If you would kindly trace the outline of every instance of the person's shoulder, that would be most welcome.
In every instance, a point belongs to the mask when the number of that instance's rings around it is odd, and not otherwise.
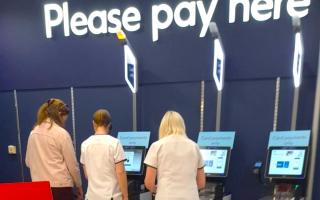
[[[30,136],[38,132],[39,132],[39,128],[40,130],[39,125],[35,125],[37,126],[34,126],[32,130],[30,132]]]
[[[84,147],[88,145],[88,143],[89,145],[92,140],[92,136],[91,136],[86,139],[81,143],[81,147]]]
[[[111,147],[115,148],[119,145],[121,144],[120,140],[116,138],[111,135],[104,135],[103,140],[104,141],[100,140],[100,142],[102,142],[110,146]]]
[[[153,148],[158,148],[164,144],[165,142],[166,144],[166,141],[164,137],[163,139],[161,139],[152,143],[150,147],[150,149],[152,148],[155,149]]]
[[[120,143],[120,140],[118,138],[114,137],[111,135],[106,135],[106,139],[110,142],[115,143]]]
[[[54,122],[50,130],[51,134],[56,134],[54,135],[58,138],[61,138],[63,140],[71,140],[71,136],[69,132],[67,130],[55,123]]]
[[[186,136],[186,141],[187,141],[192,144],[195,145],[196,145],[198,144],[191,139],[187,137]]]
[[[197,149],[198,145],[198,144],[189,138],[187,136],[186,139],[187,143],[188,143],[192,146],[196,147]]]
[[[30,135],[33,135],[39,133],[44,133],[48,132],[48,129],[44,129],[44,124],[43,123],[39,125],[35,125],[30,132]]]
[[[31,133],[32,133],[40,129],[40,126],[38,125],[36,125],[32,128]]]
[[[53,123],[51,129],[60,134],[70,135],[68,131],[64,128],[55,123]]]

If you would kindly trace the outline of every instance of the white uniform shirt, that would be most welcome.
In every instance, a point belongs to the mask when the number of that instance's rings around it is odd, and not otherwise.
[[[184,136],[176,135],[170,135],[152,144],[145,159],[144,163],[149,166],[157,169],[157,183],[156,200],[199,200],[199,197],[196,179],[198,169],[204,166],[202,157],[198,146],[196,143]]]
[[[93,135],[83,142],[81,146],[81,155],[80,162],[85,166],[88,178],[88,187],[86,195],[86,199],[91,200],[109,200],[112,198],[116,200],[121,198],[121,194],[116,174],[115,165],[120,162],[125,160],[125,154],[122,146],[119,140],[109,135]]]

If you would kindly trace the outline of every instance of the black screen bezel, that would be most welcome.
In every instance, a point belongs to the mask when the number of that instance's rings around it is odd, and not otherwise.
[[[228,176],[229,168],[231,153],[231,148],[229,147],[221,147],[205,146],[200,146],[200,151],[201,149],[208,150],[216,150],[214,149],[221,150],[227,150],[226,166],[224,170],[224,173],[223,174],[217,173],[205,173],[206,175],[206,177],[217,178],[223,178]]]
[[[298,146],[294,146],[290,147],[291,146],[286,147],[282,146],[284,147],[269,147],[267,155],[265,172],[265,176],[266,178],[279,179],[305,179],[306,175],[307,168],[309,156],[309,147]],[[271,154],[273,150],[305,150],[304,163],[303,169],[301,175],[286,175],[288,174],[279,175],[269,174],[269,173]]]
[[[127,171],[126,169],[126,173],[129,175],[143,175],[144,169],[144,159],[146,154],[146,150],[145,146],[123,146],[124,151],[132,149],[137,150],[142,150],[142,156],[140,166],[140,170],[139,172],[133,171]]]

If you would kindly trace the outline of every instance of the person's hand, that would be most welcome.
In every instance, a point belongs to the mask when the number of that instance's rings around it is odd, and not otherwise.
[[[128,200],[128,196],[126,196],[122,195],[122,200]]]
[[[79,187],[77,187],[76,190],[76,199],[79,200],[83,200],[83,191],[81,186]]]

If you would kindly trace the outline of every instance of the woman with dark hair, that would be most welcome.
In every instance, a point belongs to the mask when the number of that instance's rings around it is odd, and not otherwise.
[[[81,180],[79,168],[74,149],[70,135],[64,128],[69,111],[68,107],[61,99],[50,99],[40,106],[37,115],[37,121],[29,136],[26,155],[26,164],[30,169],[32,181],[49,181],[51,187],[54,200],[73,200],[73,187],[76,186],[76,195],[78,200],[83,199],[83,193],[81,184]]]
[[[122,146],[119,140],[111,136],[110,132],[112,128],[111,117],[110,113],[104,109],[98,109],[93,115],[92,125],[95,133],[87,139],[81,144],[81,156],[80,161],[83,165],[85,175],[88,180],[88,186],[86,196],[86,200],[128,200],[127,178],[125,168],[124,169],[125,154]]]

